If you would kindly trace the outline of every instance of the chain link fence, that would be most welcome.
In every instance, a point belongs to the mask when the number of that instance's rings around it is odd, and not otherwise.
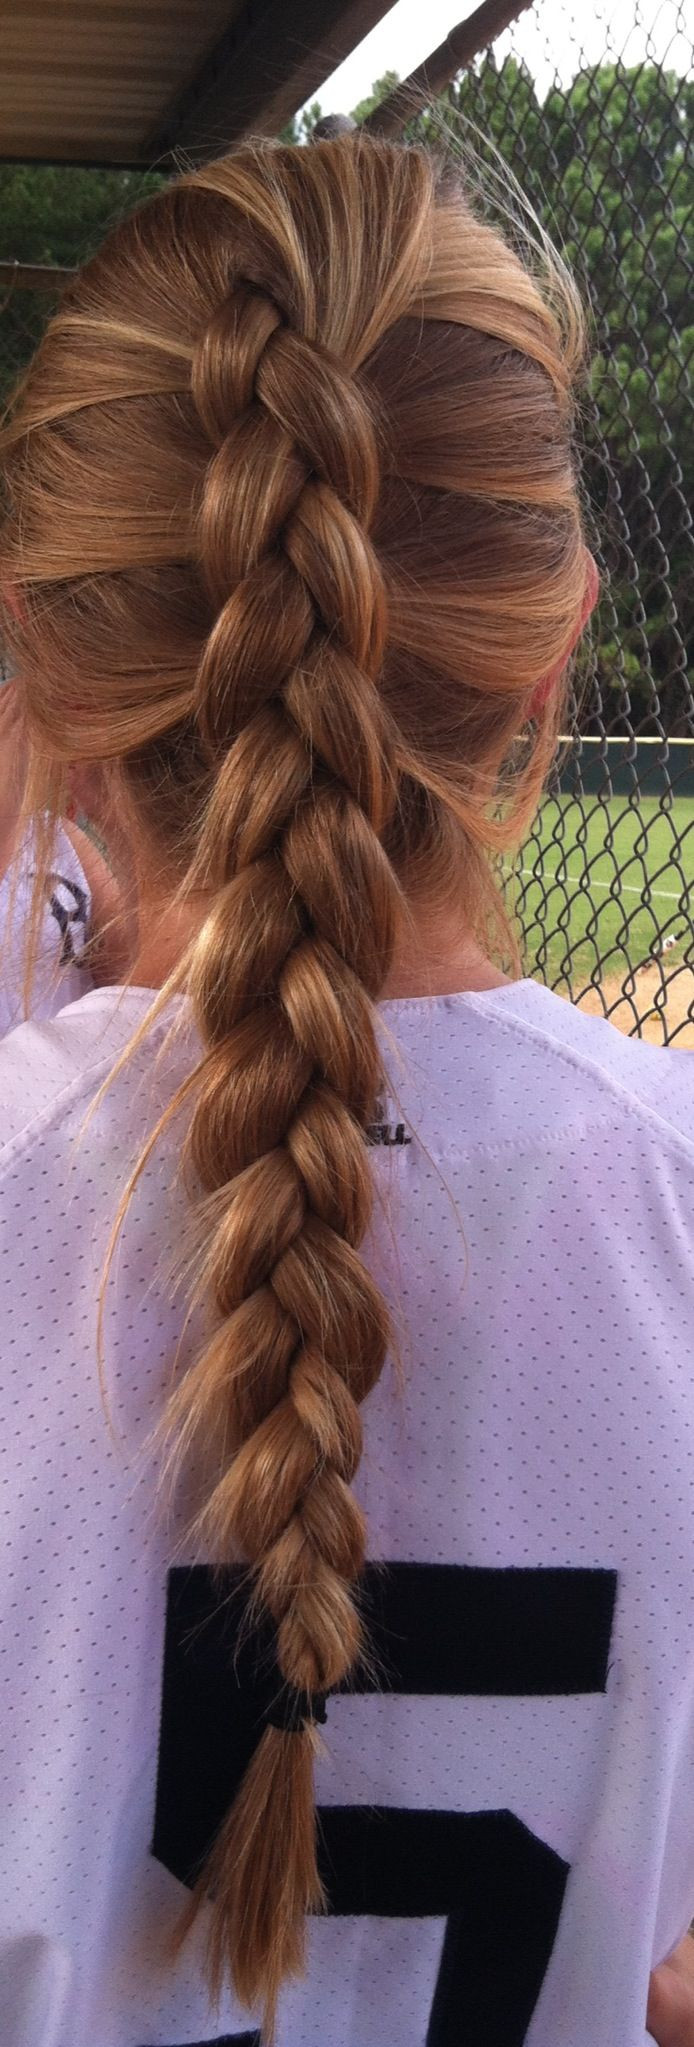
[[[694,863],[694,548],[690,508],[694,470],[693,370],[694,320],[691,304],[691,239],[694,216],[694,49],[683,9],[673,0],[624,7],[623,0],[591,0],[582,9],[537,0],[408,129],[407,133],[467,133],[496,170],[504,158],[576,274],[592,318],[593,367],[582,407],[581,434],[587,527],[604,582],[600,606],[577,674],[569,732],[534,830],[504,882],[522,928],[526,971],[632,1034],[694,1049],[694,944],[690,904]],[[41,290],[2,274],[0,265],[0,393],[36,342],[60,281],[44,274]]]
[[[578,672],[568,737],[535,828],[506,882],[522,927],[527,971],[628,1032],[656,1041],[694,1047],[694,948],[690,900],[694,867],[694,549],[690,506],[694,481],[692,238],[694,218],[694,49],[683,9],[669,0],[625,8],[621,0],[557,9],[553,0],[535,1],[406,132],[470,137],[494,172],[504,158],[577,277],[591,318],[593,365],[579,420],[587,527],[603,580],[602,600]]]

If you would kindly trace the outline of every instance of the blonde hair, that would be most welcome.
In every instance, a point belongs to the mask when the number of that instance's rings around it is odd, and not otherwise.
[[[184,1916],[184,1932],[209,1894],[208,1975],[215,1997],[227,1970],[242,2002],[261,2000],[269,2037],[283,1980],[303,1965],[306,1914],[324,1903],[317,1867],[311,1699],[340,1685],[366,1649],[357,1605],[367,1530],[351,1488],[362,1448],[360,1405],[381,1374],[391,1335],[386,1304],[359,1254],[374,1200],[365,1135],[384,1079],[375,1005],[388,977],[398,922],[417,893],[459,902],[469,928],[519,958],[494,871],[495,856],[528,828],[555,751],[565,694],[557,689],[529,723],[532,690],[564,656],[582,611],[585,558],[573,441],[574,389],[585,351],[580,306],[569,276],[546,244],[524,251],[479,213],[457,168],[424,149],[349,134],[302,149],[253,142],[178,178],[117,227],[67,291],[16,394],[0,441],[6,498],[0,572],[19,597],[21,617],[4,617],[26,708],[32,753],[25,808],[41,839],[29,945],[34,945],[48,850],[71,762],[108,761],[175,880],[178,901],[204,890],[210,907],[124,1056],[175,991],[186,995],[204,1046],[201,1060],[151,1137],[129,1186],[184,1096],[192,1108],[185,1153],[206,1230],[203,1276],[216,1323],[195,1366],[177,1384],[161,1420],[167,1442],[214,1451],[215,1479],[193,1526],[217,1567],[245,1558],[255,1604],[273,1617],[280,1675],[308,1716],[300,1732],[267,1725]]]

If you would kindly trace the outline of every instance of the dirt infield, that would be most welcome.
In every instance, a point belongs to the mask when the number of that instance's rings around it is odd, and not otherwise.
[[[628,981],[629,996],[623,994],[623,976],[602,982],[602,991],[610,1022],[627,1034],[634,1032],[637,1018],[641,1021],[641,1036],[648,1042],[661,1045],[671,1040],[675,1031],[674,1049],[694,1050],[694,970],[688,966],[675,969],[671,978],[665,978],[665,987],[659,966],[655,963],[636,970],[632,981]],[[604,1015],[605,1011],[598,989],[589,989],[580,999],[578,1006],[592,1014]],[[662,1017],[666,1019],[667,1039],[664,1031]],[[655,997],[661,997],[657,1008]]]

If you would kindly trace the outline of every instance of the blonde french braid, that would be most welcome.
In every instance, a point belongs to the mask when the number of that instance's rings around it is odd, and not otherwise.
[[[188,1151],[204,1190],[227,1195],[207,1256],[223,1332],[212,1337],[216,1384],[224,1383],[233,1456],[207,1503],[201,1526],[217,1557],[241,1553],[253,1566],[255,1593],[276,1623],[278,1665],[289,1689],[279,1715],[287,1724],[267,1726],[183,1920],[187,1931],[201,1898],[212,1890],[211,1961],[217,1987],[226,1961],[244,2002],[263,1995],[269,2031],[283,1978],[302,1964],[305,1914],[322,1903],[316,1858],[312,1723],[359,1653],[362,1632],[351,1589],[365,1559],[365,1521],[350,1488],[361,1454],[360,1404],[382,1371],[389,1335],[386,1305],[357,1252],[373,1208],[365,1132],[382,1077],[372,1007],[392,958],[398,885],[381,843],[398,797],[387,719],[376,688],[387,620],[383,581],[368,535],[381,481],[376,433],[365,396],[334,354],[290,327],[267,294],[240,282],[209,324],[194,357],[192,387],[197,412],[214,446],[199,510],[199,560],[217,618],[200,666],[194,708],[213,757],[237,733],[218,774],[206,830],[215,907],[203,930],[189,985],[199,1030],[213,1055],[192,1121]]]

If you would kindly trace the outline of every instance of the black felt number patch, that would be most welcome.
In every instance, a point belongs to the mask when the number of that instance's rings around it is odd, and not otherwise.
[[[507,1809],[467,1812],[349,1805],[319,1809],[321,1870],[332,1914],[442,1918],[446,1926],[424,2047],[523,2047],[556,1937],[569,1870],[566,1862]],[[565,1695],[605,1691],[617,1581],[613,1570],[556,1568],[502,1569],[393,1563],[366,1566],[361,1595],[384,1692],[414,1695]],[[152,1853],[183,1883],[192,1885],[260,1736],[263,1710],[279,1683],[270,1633],[246,1635],[240,1626],[245,1604],[240,1572],[231,1572],[222,1604],[206,1566],[173,1568],[168,1577],[159,1751]],[[346,1688],[359,1694],[373,1689],[373,1681],[357,1669]],[[255,2047],[255,2034],[231,2035],[230,2047]]]
[[[230,2035],[219,2036],[212,2040],[189,2043],[189,2047],[261,2047],[261,2035],[256,2031],[246,2031],[241,2034],[237,2033]]]
[[[247,2031],[238,2034],[219,2036],[212,2040],[189,2043],[189,2047],[261,2047],[261,2035],[256,2031]]]

